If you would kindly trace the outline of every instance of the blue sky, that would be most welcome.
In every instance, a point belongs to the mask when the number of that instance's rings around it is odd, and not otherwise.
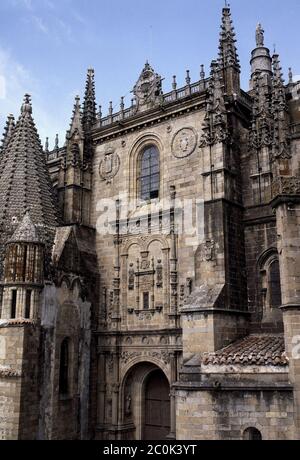
[[[208,74],[211,60],[217,56],[221,14],[225,0],[0,0],[0,128],[2,132],[8,112],[18,116],[23,95],[28,92],[32,95],[35,120],[42,140],[48,135],[52,147],[56,133],[60,134],[60,143],[64,142],[65,132],[69,125],[75,94],[83,95],[87,68],[91,66],[95,68],[96,78],[97,104],[103,104],[103,111],[106,115],[110,99],[117,111],[121,95],[126,97],[126,105],[130,105],[130,93],[147,58],[157,72],[164,77],[164,91],[170,91],[172,75],[176,74],[179,86],[184,83],[186,69],[190,69],[192,81],[198,80],[200,64],[204,63]],[[295,75],[300,75],[300,67],[298,37],[300,10],[300,0],[290,0],[286,2],[281,0],[231,0],[231,6],[233,19],[238,41],[238,47],[242,68],[242,84],[244,89],[248,90],[250,52],[254,45],[255,25],[260,21],[265,29],[266,43],[272,51],[274,43],[280,55],[285,78],[287,78],[288,66],[292,66]]]

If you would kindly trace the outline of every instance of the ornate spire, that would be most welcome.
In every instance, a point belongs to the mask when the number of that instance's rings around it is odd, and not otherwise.
[[[13,115],[11,114],[10,114],[7,119],[6,125],[4,129],[3,139],[2,140],[0,149],[0,153],[3,151],[8,144],[11,137],[14,129],[15,127],[15,120]]]
[[[235,45],[236,41],[234,28],[232,24],[231,13],[229,5],[226,4],[225,8],[223,8],[222,15],[222,20],[220,36],[219,53],[219,62],[222,67],[227,67],[234,66],[240,70],[240,67],[237,49]]]
[[[82,119],[83,125],[85,130],[89,130],[94,123],[96,122],[97,118],[96,98],[95,93],[95,88],[94,69],[89,68],[87,73],[87,77],[85,93],[83,107],[83,115]]]

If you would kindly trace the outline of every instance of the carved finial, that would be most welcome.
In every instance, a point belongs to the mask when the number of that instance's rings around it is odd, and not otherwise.
[[[176,75],[174,75],[173,78],[172,87],[174,91],[178,88],[177,87]]]
[[[204,80],[205,79],[205,75],[204,66],[202,63],[201,67],[200,76],[201,80]]]
[[[190,75],[190,71],[188,69],[186,72],[186,81],[187,85],[190,85],[191,81]]]
[[[29,94],[25,94],[24,99],[23,105],[22,105],[21,109],[21,113],[32,113],[31,96]]]
[[[48,153],[49,151],[49,139],[50,138],[46,137],[45,146],[45,152]]]
[[[264,45],[264,31],[261,24],[259,22],[256,28],[256,46],[259,47],[263,47]]]
[[[125,106],[124,102],[124,98],[122,95],[121,99],[120,106],[121,111],[124,111]]]
[[[99,109],[98,116],[101,121],[102,115],[102,107],[103,106],[99,105]]]
[[[110,101],[109,106],[109,115],[111,116],[113,113],[113,105],[112,101]]]
[[[293,82],[293,74],[291,66],[289,69],[289,75],[288,73],[289,79],[289,84],[292,84]]]
[[[59,138],[58,134],[56,134],[55,141],[55,149],[58,150],[59,148]]]

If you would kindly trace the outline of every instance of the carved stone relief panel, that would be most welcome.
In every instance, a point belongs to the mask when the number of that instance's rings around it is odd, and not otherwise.
[[[109,184],[113,178],[114,177],[115,177],[119,170],[120,166],[120,158],[118,154],[116,153],[114,149],[110,148],[109,148],[105,151],[104,155],[104,158],[101,160],[99,168],[99,173],[101,178]]]

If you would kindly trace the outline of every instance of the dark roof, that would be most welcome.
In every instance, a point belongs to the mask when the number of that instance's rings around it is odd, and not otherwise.
[[[29,210],[32,223],[41,227],[55,227],[57,223],[56,209],[54,204],[53,191],[42,147],[32,116],[32,108],[29,95],[26,95],[21,110],[21,114],[13,131],[9,140],[0,157],[0,227],[2,231],[11,226],[15,229],[15,223],[22,221],[25,213]]]
[[[288,359],[285,353],[284,340],[283,336],[279,335],[249,335],[243,339],[239,340],[224,348],[214,353],[205,354],[202,358],[202,365],[268,365],[283,366],[288,364]]]

